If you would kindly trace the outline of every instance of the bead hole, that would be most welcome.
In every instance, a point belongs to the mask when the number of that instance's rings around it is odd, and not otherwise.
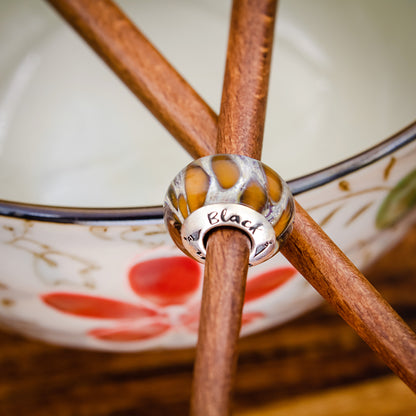
[[[216,230],[223,228],[233,228],[240,231],[241,232],[247,236],[250,244],[250,253],[253,249],[253,242],[251,237],[249,233],[242,229],[231,225],[221,225],[220,227],[216,227],[207,231],[203,238],[203,245],[206,252],[207,246],[207,244],[209,236]]]

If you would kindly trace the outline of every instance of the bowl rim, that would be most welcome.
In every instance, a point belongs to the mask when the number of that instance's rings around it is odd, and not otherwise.
[[[88,225],[127,225],[132,223],[153,222],[163,222],[163,206],[99,208],[90,207],[86,208],[80,207],[71,207],[35,204],[4,200],[0,199],[0,216],[11,217],[28,220],[58,223],[68,223]],[[370,165],[410,143],[416,139],[416,120],[388,138],[364,151],[346,159],[313,172],[288,181],[289,186],[294,196],[299,195],[303,193],[322,186],[332,181]]]

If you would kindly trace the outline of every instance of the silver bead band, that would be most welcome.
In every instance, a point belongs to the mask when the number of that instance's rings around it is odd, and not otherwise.
[[[250,265],[258,264],[271,257],[278,251],[278,245],[273,228],[269,222],[259,213],[248,207],[238,204],[211,204],[200,208],[187,217],[181,229],[181,235],[185,249],[192,257],[200,261],[205,259],[206,253],[204,240],[207,234],[212,229],[225,226],[238,228],[245,232],[249,237],[251,241],[251,249],[249,261]]]

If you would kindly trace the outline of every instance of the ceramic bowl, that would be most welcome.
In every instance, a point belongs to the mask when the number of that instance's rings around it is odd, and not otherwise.
[[[59,345],[117,351],[188,347],[196,343],[203,266],[184,256],[172,243],[163,224],[161,203],[170,180],[190,159],[82,41],[42,2],[9,0],[0,4],[0,320],[3,327]],[[361,270],[399,240],[415,217],[416,183],[416,125],[411,123],[416,113],[416,81],[413,75],[416,59],[414,47],[416,4],[404,1],[315,1],[281,1],[265,138],[264,161],[286,178],[297,199]],[[218,112],[226,45],[229,3],[220,1],[158,1],[121,1],[121,6]],[[253,333],[286,321],[316,306],[322,299],[280,254],[249,271],[243,318],[242,335]]]

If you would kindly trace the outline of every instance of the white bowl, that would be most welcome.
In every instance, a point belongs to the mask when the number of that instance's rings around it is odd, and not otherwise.
[[[120,351],[189,346],[195,344],[202,279],[202,267],[182,255],[168,237],[162,221],[160,204],[170,180],[190,159],[135,98],[58,16],[43,2],[9,0],[0,4],[0,277],[0,318],[4,325],[31,336],[62,345]],[[361,269],[366,266],[401,237],[414,216],[416,177],[416,125],[399,132],[416,115],[416,80],[412,73],[416,63],[416,51],[414,47],[416,3],[401,1],[303,1],[281,1],[265,137],[264,161],[289,181],[296,198]],[[125,1],[119,2],[143,30],[217,112],[219,107],[228,27],[228,1]],[[320,297],[280,255],[264,264],[250,269],[242,333],[249,334],[290,319],[320,303]]]

